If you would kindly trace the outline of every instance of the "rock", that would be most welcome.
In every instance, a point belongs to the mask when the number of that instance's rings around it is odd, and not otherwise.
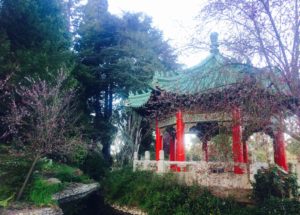
[[[26,208],[21,210],[11,209],[6,209],[1,211],[1,208],[0,210],[0,214],[3,215],[63,215],[63,211],[60,208],[56,207],[45,207],[41,208]]]
[[[112,205],[111,206],[111,207],[119,211],[130,214],[135,215],[148,215],[146,214],[148,213],[144,212],[138,208],[132,207],[121,206],[119,205],[114,204]]]
[[[76,176],[80,176],[84,174],[83,173],[80,169],[76,169],[74,173]]]
[[[70,185],[67,188],[62,191],[57,193],[52,196],[52,199],[55,200],[59,201],[61,203],[72,201],[78,199],[83,198],[95,191],[99,189],[100,186],[99,183],[84,184],[80,183],[74,183]]]
[[[46,180],[48,182],[46,183],[53,184],[61,184],[62,183],[59,179],[55,178],[50,178]]]

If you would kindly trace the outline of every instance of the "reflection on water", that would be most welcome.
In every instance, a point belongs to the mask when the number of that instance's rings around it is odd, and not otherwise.
[[[83,199],[78,200],[70,202],[60,204],[61,209],[62,208],[64,215],[129,215],[129,214],[118,211],[114,209],[108,205],[104,203],[104,199],[100,192],[94,192],[94,193]]]

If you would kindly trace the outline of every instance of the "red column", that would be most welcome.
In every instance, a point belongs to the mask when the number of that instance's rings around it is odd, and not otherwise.
[[[288,167],[287,162],[285,149],[284,136],[283,132],[281,130],[277,130],[279,131],[275,132],[274,149],[274,160],[277,165],[281,167],[285,170],[288,171]]]
[[[243,155],[243,145],[241,139],[241,133],[242,135],[241,126],[241,118],[240,111],[238,108],[234,107],[232,110],[233,125],[232,130],[232,139],[233,143],[232,146],[234,163],[242,163],[244,162]],[[238,165],[234,165],[234,173],[237,174],[243,174],[244,172],[244,170]]]
[[[158,126],[158,122],[156,120],[156,143],[155,147],[156,151],[156,159],[158,162],[159,158],[159,152],[162,148],[162,138],[160,130]]]
[[[182,112],[179,110],[176,114],[176,140],[177,138],[176,147],[176,161],[185,161],[184,141],[184,125],[182,116]]]
[[[244,163],[248,163],[248,146],[245,140],[243,143],[243,153]]]
[[[202,149],[204,153],[204,158],[207,163],[208,161],[208,146],[206,138],[204,141],[203,139],[202,148]]]

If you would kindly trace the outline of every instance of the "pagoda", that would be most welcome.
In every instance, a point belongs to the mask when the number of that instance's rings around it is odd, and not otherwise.
[[[156,162],[160,159],[160,151],[168,145],[170,161],[185,162],[184,133],[195,133],[203,143],[202,148],[205,162],[209,161],[207,146],[207,142],[223,129],[231,131],[232,140],[233,166],[232,172],[236,174],[242,174],[246,172],[245,165],[249,162],[248,155],[247,139],[255,132],[264,132],[272,137],[274,148],[274,162],[284,170],[288,170],[282,124],[288,105],[289,98],[286,91],[286,86],[280,82],[280,71],[276,68],[256,68],[248,62],[244,63],[225,56],[219,52],[218,33],[212,33],[210,37],[211,43],[209,56],[199,64],[191,68],[178,71],[156,72],[151,83],[148,87],[140,91],[130,93],[127,104],[143,116],[149,119],[152,123],[156,136],[155,148],[156,152]],[[171,165],[171,169],[181,171],[175,167]]]

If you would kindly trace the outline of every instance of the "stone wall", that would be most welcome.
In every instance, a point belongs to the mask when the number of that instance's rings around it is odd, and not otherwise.
[[[3,215],[63,215],[63,213],[61,209],[57,207],[46,207],[42,208],[29,208],[18,210],[19,209],[14,209],[0,210],[0,214]]]

